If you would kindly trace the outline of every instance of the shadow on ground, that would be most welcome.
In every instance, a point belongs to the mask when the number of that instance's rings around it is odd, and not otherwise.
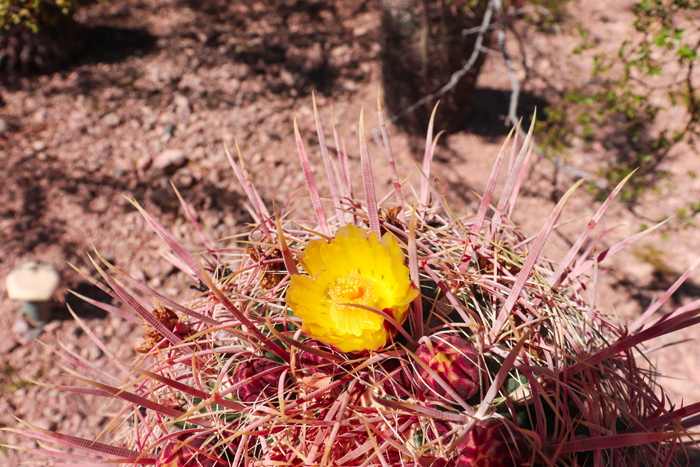
[[[511,126],[505,124],[510,104],[511,92],[502,90],[486,88],[476,88],[472,97],[473,110],[461,125],[459,130],[481,136],[492,142],[498,141],[510,132]],[[543,110],[550,105],[546,100],[530,93],[521,93],[518,101],[517,114],[523,118],[523,127],[527,130],[531,123],[535,110],[537,110],[537,121],[543,121],[545,115]]]
[[[72,320],[73,318],[68,310],[68,306],[80,319],[103,319],[107,317],[108,312],[89,303],[68,291],[65,298],[65,304],[53,307],[51,311],[51,320]],[[90,299],[107,304],[114,305],[112,298],[109,295],[90,283],[85,281],[76,284],[71,290]]]
[[[156,45],[156,38],[144,29],[134,28],[124,28],[101,25],[97,26],[86,26],[75,22],[68,18],[63,18],[70,27],[51,31],[50,26],[36,34],[16,27],[12,30],[0,33],[0,44],[8,43],[0,55],[0,80],[9,90],[30,84],[21,80],[22,77],[31,79],[36,76],[68,70],[80,65],[98,63],[115,63],[133,55],[143,55]]]
[[[84,34],[85,45],[83,57],[78,57],[77,64],[106,63],[113,63],[121,61],[133,55],[141,56],[155,48],[157,38],[144,29],[138,28],[123,28],[107,26],[85,27]]]

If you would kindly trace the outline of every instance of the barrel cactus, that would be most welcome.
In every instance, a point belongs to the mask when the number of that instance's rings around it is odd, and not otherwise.
[[[256,219],[247,240],[230,249],[217,249],[202,235],[205,254],[193,255],[165,227],[134,203],[158,236],[171,248],[196,290],[187,305],[179,304],[113,266],[96,251],[93,263],[105,282],[99,284],[125,307],[98,306],[148,324],[150,342],[136,361],[113,369],[125,375],[121,385],[112,377],[98,380],[108,369],[80,378],[81,384],[57,389],[123,400],[123,407],[112,425],[114,438],[110,445],[28,426],[22,434],[86,452],[82,455],[60,450],[35,450],[56,458],[53,465],[90,465],[103,461],[118,465],[196,466],[290,465],[297,466],[393,466],[676,465],[676,447],[685,430],[697,424],[700,404],[672,408],[652,373],[637,364],[635,353],[645,341],[697,323],[700,317],[697,301],[661,318],[655,313],[688,274],[629,327],[621,328],[583,292],[594,290],[598,262],[653,230],[645,231],[603,252],[591,255],[591,231],[627,180],[621,180],[561,262],[552,262],[540,254],[566,201],[581,181],[570,189],[545,221],[537,237],[526,238],[510,218],[532,141],[531,129],[507,175],[499,200],[493,196],[510,137],[497,156],[478,211],[466,218],[457,218],[425,176],[414,200],[403,197],[409,191],[401,186],[379,106],[381,128],[394,185],[382,200],[375,191],[369,154],[362,115],[358,127],[364,197],[352,200],[347,153],[339,152],[340,180],[335,175],[317,112],[317,130],[333,207],[323,206],[298,129],[296,143],[316,217],[311,222],[271,209],[259,195],[242,164],[226,150],[234,171],[249,198]],[[431,122],[423,168],[429,168],[433,147]],[[198,229],[195,213],[183,202],[184,210]]]

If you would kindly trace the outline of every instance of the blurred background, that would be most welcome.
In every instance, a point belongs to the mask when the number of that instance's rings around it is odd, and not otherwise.
[[[93,247],[119,268],[176,300],[188,300],[195,284],[164,258],[166,249],[127,199],[134,199],[194,251],[203,249],[170,184],[175,185],[195,213],[209,238],[223,247],[251,221],[245,197],[226,159],[222,145],[239,144],[253,181],[265,202],[307,213],[311,204],[303,195],[305,188],[294,141],[292,121],[295,114],[312,163],[321,168],[311,96],[314,92],[332,155],[339,149],[332,140],[331,108],[352,167],[359,166],[358,117],[363,106],[379,197],[392,188],[377,124],[377,93],[381,94],[393,150],[402,179],[413,175],[423,155],[428,119],[439,99],[434,133],[445,130],[436,147],[432,176],[438,178],[452,209],[461,216],[471,216],[508,130],[522,117],[526,129],[537,109],[536,146],[513,218],[528,236],[536,234],[556,202],[577,179],[588,177],[586,184],[568,203],[560,220],[573,220],[553,233],[546,254],[559,260],[620,179],[638,169],[596,230],[599,251],[671,217],[662,228],[602,263],[598,307],[623,322],[638,315],[694,262],[700,251],[700,159],[696,150],[700,112],[697,68],[699,3],[680,0],[327,0],[270,0],[266,1],[184,0],[0,0],[0,279],[0,427],[18,427],[13,415],[42,427],[92,439],[108,424],[112,408],[103,400],[64,393],[32,384],[28,379],[59,384],[74,384],[50,358],[53,348],[110,367],[110,359],[69,315],[67,304],[118,358],[129,360],[141,341],[142,328],[83,302],[68,290],[108,303],[110,299],[89,281],[98,277],[87,256]],[[655,343],[648,357],[658,368],[674,404],[700,401],[700,348],[693,329]],[[8,298],[4,280],[25,259],[53,265],[61,277],[46,324],[38,327],[23,316],[21,303]],[[700,298],[700,278],[695,273],[678,291],[666,309]],[[0,448],[0,464],[13,465],[32,458],[27,453]],[[36,442],[5,431],[1,443],[31,448]],[[420,182],[415,174],[406,187]],[[68,263],[87,273],[81,277]]]

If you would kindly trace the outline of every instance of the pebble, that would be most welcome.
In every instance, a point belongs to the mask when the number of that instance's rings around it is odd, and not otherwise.
[[[102,121],[105,126],[109,128],[113,128],[118,126],[121,122],[121,118],[115,113],[111,112],[102,117]]]
[[[42,416],[43,414],[44,418],[54,422],[60,421],[63,417],[56,409],[56,408],[49,406],[45,406],[42,411]]]
[[[47,114],[47,110],[43,108],[42,108],[33,113],[32,118],[32,120],[36,123],[44,123],[46,120]]]
[[[115,158],[113,162],[113,173],[116,178],[120,178],[124,176],[130,172],[134,170],[134,163],[130,160],[126,158]]]
[[[99,359],[103,354],[102,350],[96,345],[89,346],[88,357],[90,361],[95,361]]]
[[[172,174],[180,168],[187,164],[188,161],[183,150],[175,149],[167,149],[159,154],[154,160],[151,166],[151,171],[167,174]]]
[[[113,172],[114,178],[118,179],[124,176],[127,172],[123,169],[119,167],[114,167]]]
[[[34,150],[34,151],[39,152],[44,150],[47,146],[45,142],[43,141],[33,141],[31,145]]]
[[[173,102],[175,105],[177,114],[186,116],[190,115],[191,111],[190,103],[187,97],[183,95],[179,94],[175,94],[173,98]]]
[[[5,336],[5,338],[0,340],[0,355],[6,355],[16,348],[19,344],[15,338],[11,336]]]
[[[151,155],[144,155],[137,160],[136,165],[136,169],[140,172],[144,172],[150,168],[153,162],[153,159],[149,156]]]
[[[0,134],[3,134],[9,132],[11,129],[11,127],[9,123],[5,120],[1,118],[0,119]]]
[[[70,418],[71,432],[76,433],[85,420],[83,415],[82,414],[78,412],[74,412],[71,416]]]
[[[55,431],[57,427],[57,423],[41,418],[43,419],[34,420],[30,423],[36,426],[45,430],[54,431]]]
[[[87,421],[89,426],[101,426],[109,419],[103,415],[97,414],[90,414],[88,415],[87,416]]]
[[[197,146],[192,150],[191,155],[191,159],[197,161],[204,160],[207,156],[205,148],[201,146]]]
[[[25,345],[35,340],[38,336],[42,334],[43,330],[42,328],[36,328],[30,327],[29,323],[21,318],[16,320],[11,329],[12,333],[20,344]]]
[[[183,174],[177,179],[176,184],[179,189],[191,187],[194,183],[195,181],[194,177],[190,174]]]

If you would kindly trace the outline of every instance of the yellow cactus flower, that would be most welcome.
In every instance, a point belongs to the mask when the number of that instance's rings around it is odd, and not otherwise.
[[[304,332],[311,337],[326,342],[345,352],[380,349],[386,342],[390,334],[381,315],[352,305],[364,305],[388,312],[399,324],[404,321],[408,306],[419,293],[410,281],[408,268],[404,264],[404,254],[393,235],[387,232],[379,242],[378,235],[348,224],[339,230],[335,238],[328,243],[321,240],[310,240],[304,252],[298,255],[299,261],[309,275],[293,275],[285,300],[297,317],[302,319]]]

